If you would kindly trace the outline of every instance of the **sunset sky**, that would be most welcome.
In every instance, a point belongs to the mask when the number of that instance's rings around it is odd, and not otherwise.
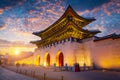
[[[114,33],[120,34],[120,0],[0,0],[0,47],[4,48],[6,41],[10,43],[11,44],[15,44],[17,41],[17,44],[21,43],[21,46],[23,43],[23,45],[27,44],[27,46],[29,42],[32,41],[40,39],[39,37],[32,35],[32,32],[40,31],[43,30],[48,27],[58,19],[59,19],[64,12],[68,6],[70,4],[73,8],[79,15],[87,18],[92,17],[93,17],[97,20],[93,22],[85,27],[86,28],[90,30],[97,29],[101,30],[103,32],[98,35],[98,36],[102,36]],[[8,47],[7,44],[6,46]]]

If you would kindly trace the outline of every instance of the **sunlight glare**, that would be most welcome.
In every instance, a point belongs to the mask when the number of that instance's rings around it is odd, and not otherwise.
[[[15,50],[15,54],[18,55],[19,53],[19,51],[17,50]]]

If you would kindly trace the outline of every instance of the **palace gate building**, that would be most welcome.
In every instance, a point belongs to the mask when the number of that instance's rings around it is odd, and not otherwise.
[[[68,66],[72,66],[76,63],[77,63],[81,66],[83,66],[85,64],[88,66],[92,67],[93,65],[93,63],[97,66],[101,68],[120,69],[120,44],[117,43],[120,43],[120,35],[114,34],[102,37],[93,37],[98,33],[100,33],[100,31],[96,30],[86,30],[82,28],[94,21],[96,20],[94,19],[87,19],[80,16],[73,10],[71,6],[69,6],[66,10],[65,12],[55,23],[51,25],[46,29],[42,31],[38,32],[33,32],[33,34],[40,37],[42,39],[37,41],[32,41],[30,42],[37,45],[37,47],[35,50],[34,54],[31,59],[34,61],[31,64],[47,66],[52,66],[55,64],[60,67],[65,65],[66,63]]]

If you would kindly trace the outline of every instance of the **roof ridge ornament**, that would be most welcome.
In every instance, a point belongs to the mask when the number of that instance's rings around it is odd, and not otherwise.
[[[73,17],[72,16],[68,16],[68,20],[72,21]]]

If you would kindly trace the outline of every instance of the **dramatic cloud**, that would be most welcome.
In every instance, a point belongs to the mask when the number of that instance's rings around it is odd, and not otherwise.
[[[23,52],[27,52],[30,51],[28,52],[32,51],[33,52],[36,47],[35,45],[31,44],[25,44],[24,42],[18,41],[9,41],[1,39],[0,40],[0,54],[4,54],[8,53],[10,55],[15,55],[15,52],[16,50],[20,52],[20,53]]]
[[[26,1],[27,0],[0,0],[0,8],[3,8],[7,7],[19,5]]]
[[[3,18],[1,16],[0,21],[0,31],[6,29],[5,23],[3,19],[2,21]]]
[[[35,47],[35,45],[29,44],[25,44],[24,42],[20,41],[9,41],[1,39],[0,40],[0,47],[3,47],[4,44],[4,47],[29,47],[27,46],[31,47]]]
[[[9,44],[10,42],[9,41],[0,39],[0,44]]]
[[[40,19],[38,18],[29,18],[25,20],[29,21],[27,22],[33,22],[31,23],[36,22]]]
[[[6,27],[4,26],[0,26],[0,31],[6,29]]]
[[[0,3],[0,38],[12,41],[19,40],[26,42],[30,42],[32,40],[36,40],[41,38],[35,37],[36,36],[32,35],[32,32],[40,31],[45,29],[48,27],[61,17],[68,5],[70,4],[77,13],[85,18],[94,17],[96,18],[96,21],[93,22],[86,26],[85,28],[92,30],[93,29],[98,29],[102,31],[101,36],[109,34],[113,32],[120,33],[119,31],[120,29],[120,1],[118,0],[93,0],[91,3],[91,0],[1,0]]]
[[[100,1],[96,0],[77,0],[73,1],[71,0],[67,0],[67,3],[73,5],[76,10],[79,11],[79,10],[82,11],[87,10],[91,10],[102,5],[103,4],[109,2],[109,0],[98,0]]]
[[[3,12],[3,9],[0,9],[0,16]]]
[[[97,20],[86,26],[87,29],[98,29],[102,31],[102,33],[98,36],[104,36],[109,34],[114,33],[114,32],[119,34],[120,32],[117,30],[120,30],[120,25],[119,27],[120,23],[119,24],[120,20],[120,15],[119,10],[120,12],[120,5],[119,7],[120,1],[115,0],[117,1],[115,1],[111,0],[110,2],[102,4],[102,5],[91,10],[86,10],[82,12],[79,11],[78,13],[85,17],[89,17],[87,18],[91,17],[95,17],[96,19]]]

